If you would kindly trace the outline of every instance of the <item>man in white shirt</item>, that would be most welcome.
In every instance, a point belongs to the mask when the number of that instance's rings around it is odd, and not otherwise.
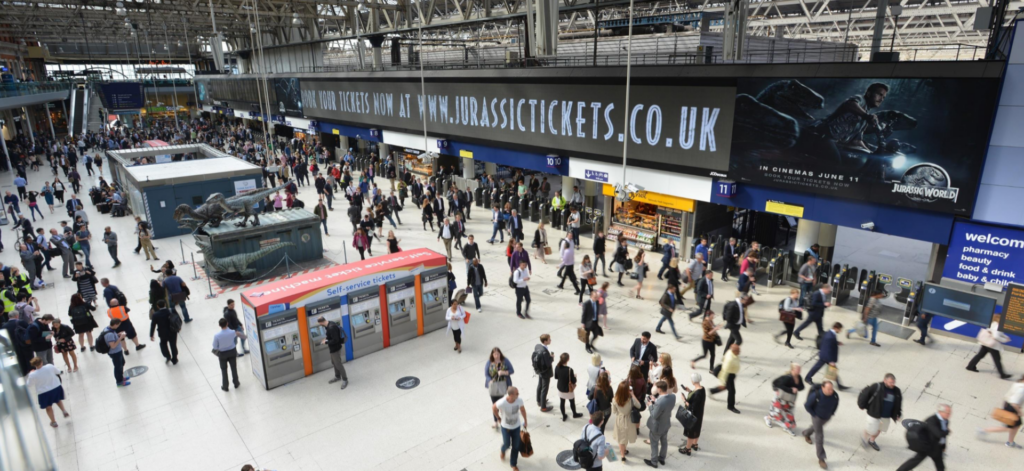
[[[586,424],[583,429],[580,439],[585,440],[589,443],[594,455],[594,459],[593,466],[585,469],[590,470],[603,469],[603,461],[607,456],[609,450],[604,435],[601,431],[601,425],[606,419],[602,410],[597,410],[591,414],[591,423]]]
[[[516,304],[517,316],[522,319],[529,318],[529,309],[531,301],[528,285],[531,274],[526,260],[521,260],[518,268],[513,273],[513,283],[515,284]],[[522,303],[525,298],[526,306],[525,313],[522,309]]]
[[[455,231],[455,229],[451,226],[448,218],[444,218],[443,223],[440,228],[438,240],[443,240],[447,254],[448,260],[452,260],[452,255],[451,251],[452,241]]]
[[[570,230],[575,247],[580,245],[579,237],[581,217],[578,206],[573,205],[571,208],[571,212],[568,217],[567,224]]]
[[[500,457],[504,461],[508,448],[512,450],[510,461],[512,469],[518,469],[517,464],[521,443],[520,432],[527,427],[527,416],[524,402],[519,396],[517,387],[509,387],[506,395],[492,404],[492,413],[500,419],[500,429],[503,440]]]

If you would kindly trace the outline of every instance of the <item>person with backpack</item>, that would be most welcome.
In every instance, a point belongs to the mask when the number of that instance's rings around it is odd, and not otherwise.
[[[108,354],[112,361],[114,368],[114,376],[117,387],[125,387],[130,385],[129,378],[124,376],[123,372],[125,361],[122,346],[127,333],[118,331],[121,324],[121,320],[117,318],[112,318],[108,327],[104,329],[96,340],[95,348],[96,352]]]
[[[169,362],[176,366],[178,359],[177,336],[181,326],[181,318],[174,314],[167,308],[165,300],[161,299],[155,303],[156,309],[153,314],[151,320],[150,335],[151,341],[156,341],[154,333],[158,334],[160,338],[160,350],[165,359],[165,363]]]
[[[826,453],[823,446],[824,442],[823,426],[834,416],[839,404],[839,397],[835,392],[831,381],[825,381],[819,386],[812,387],[805,403],[805,408],[812,418],[812,426],[805,430],[802,434],[807,444],[815,444],[819,467],[827,470]],[[813,441],[811,435],[816,435]]]
[[[887,372],[883,381],[865,387],[858,396],[857,402],[859,409],[867,411],[867,429],[863,432],[862,445],[880,452],[880,448],[874,440],[884,431],[888,431],[889,421],[891,420],[898,423],[902,416],[902,398],[901,391],[896,385],[896,380],[893,374]]]
[[[32,296],[30,292],[23,291],[17,294],[17,302],[14,307],[14,312],[17,318],[28,323],[32,323],[35,319],[35,314],[39,309],[38,302],[36,298]]]
[[[506,395],[492,404],[492,414],[500,419],[500,430],[502,434],[502,444],[499,458],[504,461],[507,450],[511,449],[510,465],[513,471],[518,471],[517,465],[521,443],[521,430],[527,429],[527,415],[524,402],[519,396],[519,390],[515,387],[508,387]]]
[[[534,371],[538,377],[537,394],[536,402],[542,412],[548,412],[552,410],[547,401],[547,397],[553,372],[554,354],[550,351],[549,346],[551,342],[551,338],[549,334],[543,334],[539,337],[540,343],[536,345],[532,357],[532,363]]]
[[[607,456],[609,450],[603,432],[601,432],[601,427],[606,418],[604,412],[600,410],[595,410],[590,417],[590,423],[584,426],[581,436],[573,445],[572,451],[574,460],[579,463],[582,469],[588,471],[603,470],[603,461]]]
[[[340,389],[345,389],[348,384],[348,378],[344,367],[342,358],[344,347],[347,341],[345,333],[336,322],[328,321],[324,316],[318,318],[318,324],[326,330],[326,338],[321,342],[328,345],[330,355],[335,374],[333,379],[329,380],[329,385],[341,380],[342,382]]]
[[[119,298],[114,298],[110,300],[110,308],[108,311],[108,318],[119,320],[117,332],[126,334],[122,339],[122,344],[126,345],[124,338],[130,339],[135,345],[135,350],[138,351],[145,348],[146,344],[140,344],[138,340],[137,333],[128,314],[131,310],[125,305],[121,305]],[[128,350],[123,350],[124,355],[129,355]],[[123,297],[123,293],[120,293],[121,297]]]
[[[39,318],[32,321],[27,329],[27,341],[35,357],[43,360],[45,364],[53,365],[53,354],[52,333],[50,326],[54,318],[51,314],[46,314]]]
[[[944,451],[946,447],[946,439],[950,431],[948,422],[951,415],[951,406],[947,404],[939,404],[936,413],[922,422],[918,422],[908,427],[907,436],[909,448],[917,454],[902,464],[896,471],[910,471],[920,464],[927,458],[931,458],[937,471],[944,471]]]

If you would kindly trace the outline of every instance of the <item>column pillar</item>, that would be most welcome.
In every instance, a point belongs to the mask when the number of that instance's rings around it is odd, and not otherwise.
[[[817,243],[820,245],[820,254],[825,260],[829,260],[833,262],[833,264],[838,261],[833,260],[832,253],[834,250],[837,231],[837,226],[832,224],[820,223],[819,227]]]
[[[798,264],[802,262],[804,253],[814,244],[819,242],[820,223],[806,219],[799,219],[795,241],[794,252],[797,256],[796,260]]]
[[[561,194],[568,202],[571,198],[574,184],[576,186],[576,181],[573,177],[563,176],[561,178]],[[553,198],[553,192],[552,195]]]
[[[470,180],[476,179],[475,163],[474,159],[468,158],[462,158],[463,170],[463,178]]]
[[[26,123],[31,141],[33,145],[35,145],[34,130],[33,131],[34,124],[31,117],[30,113],[27,107],[22,107],[26,117]]]
[[[485,173],[492,176],[496,174],[497,168],[496,163],[486,162],[484,164],[484,169]]]
[[[45,103],[44,106],[45,112],[51,133],[51,138],[56,140],[56,137],[52,121],[52,117],[48,107],[49,103]]]
[[[374,70],[383,70],[382,45],[384,41],[384,36],[372,36],[368,38],[372,47],[372,62]]]
[[[868,60],[873,61],[876,54],[880,52],[881,44],[885,27],[885,21],[889,3],[889,0],[878,0],[876,8],[876,15],[873,30],[871,46],[870,52],[871,56]]]
[[[73,135],[72,124],[71,126],[72,120],[68,115],[65,100],[61,100],[60,102],[62,106],[63,111],[67,125],[67,130],[69,135]],[[106,120],[101,116],[100,123],[101,121],[101,131],[105,130]]]
[[[6,145],[6,141],[2,127],[0,127],[0,145],[2,148],[6,162],[6,168],[13,169],[13,166],[11,162],[9,153]]]

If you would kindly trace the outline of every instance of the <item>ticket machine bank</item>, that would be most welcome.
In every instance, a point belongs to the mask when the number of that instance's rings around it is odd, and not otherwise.
[[[430,332],[447,327],[447,322],[445,318],[446,312],[449,307],[448,300],[449,298],[446,267],[426,271],[421,274],[421,281],[424,333]]]
[[[334,298],[329,300],[305,305],[309,338],[313,373],[333,368],[330,357],[329,346],[323,343],[326,338],[326,328],[318,324],[319,317],[324,317],[327,321],[342,325],[343,311],[348,306],[342,306],[340,298]],[[346,358],[343,352],[342,359]],[[344,352],[344,345],[341,350]]]
[[[265,369],[266,387],[270,389],[304,377],[305,373],[297,309],[290,309],[265,315],[258,318],[260,348]]]
[[[348,296],[349,326],[353,353],[352,358],[358,358],[383,349],[384,345],[381,311],[380,286],[373,287],[349,292]]]
[[[415,280],[412,276],[385,284],[385,290],[387,298],[389,346],[414,338],[418,336],[418,328],[416,298]]]

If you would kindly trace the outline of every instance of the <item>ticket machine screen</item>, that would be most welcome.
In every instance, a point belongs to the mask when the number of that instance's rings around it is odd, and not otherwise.
[[[389,314],[393,315],[405,312],[405,305],[404,301],[397,301],[399,302],[390,303],[388,306]]]
[[[326,328],[319,325],[315,325],[311,327],[310,326],[309,330],[311,338],[326,337]]]
[[[425,302],[429,303],[433,303],[440,302],[437,289],[430,291],[424,292],[424,298]]]
[[[284,350],[284,339],[280,338],[276,339],[266,342],[265,343],[265,350],[268,354],[278,352],[276,351]]]
[[[364,313],[352,314],[352,323],[354,327],[360,327],[368,323],[368,312],[362,312]]]

